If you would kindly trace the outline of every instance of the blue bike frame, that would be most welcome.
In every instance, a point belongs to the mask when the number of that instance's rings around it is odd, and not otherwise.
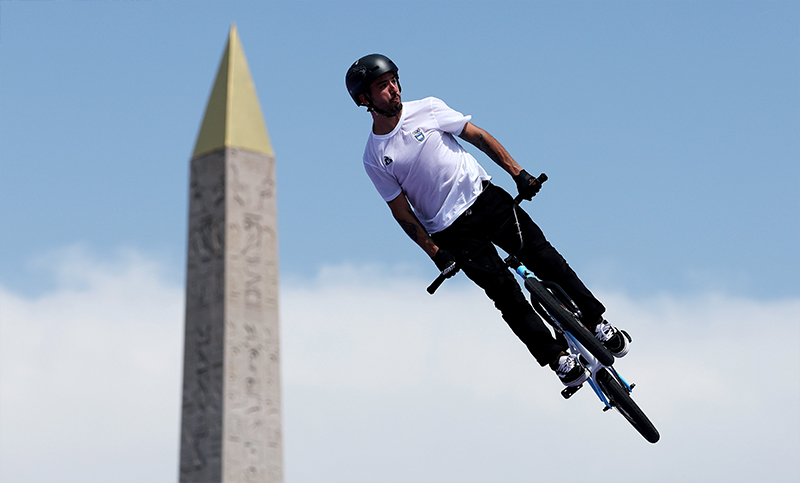
[[[567,342],[570,352],[574,355],[580,355],[581,360],[590,372],[590,376],[588,380],[589,384],[597,396],[604,404],[604,411],[611,409],[612,407],[608,399],[599,386],[596,380],[596,374],[603,369],[608,369],[629,393],[630,393],[635,385],[628,383],[616,370],[613,366],[606,366],[601,363],[569,332],[563,328],[559,320],[551,314],[543,307],[550,320],[548,321],[559,333],[563,334]],[[518,275],[524,279],[532,278],[536,276],[521,263],[515,270]],[[567,387],[562,391],[562,395],[565,399],[571,397],[582,385],[574,387]]]

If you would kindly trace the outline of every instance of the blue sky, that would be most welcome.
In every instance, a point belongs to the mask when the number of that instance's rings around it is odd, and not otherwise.
[[[0,340],[23,334],[19,347],[5,346],[0,372],[0,406],[24,409],[44,391],[21,383],[27,373],[58,385],[58,372],[44,360],[54,350],[90,374],[102,362],[58,345],[57,337],[97,330],[97,340],[117,344],[122,337],[135,362],[145,354],[162,354],[164,370],[130,362],[131,375],[152,374],[137,387],[161,391],[169,412],[146,420],[140,427],[167,427],[177,421],[189,160],[231,23],[236,22],[277,157],[286,396],[287,462],[293,481],[319,481],[320,475],[344,475],[348,453],[328,452],[347,425],[330,415],[360,410],[382,434],[357,424],[346,449],[391,433],[404,442],[417,441],[409,428],[440,421],[434,441],[447,445],[451,433],[483,473],[496,466],[460,426],[472,411],[520,414],[525,428],[538,424],[523,408],[530,402],[554,420],[568,419],[559,402],[501,383],[495,398],[480,388],[496,379],[470,364],[479,348],[464,331],[464,347],[450,346],[436,321],[405,336],[396,315],[384,314],[386,332],[374,333],[375,339],[402,341],[384,348],[388,358],[378,360],[345,315],[368,318],[390,303],[431,308],[413,313],[420,319],[447,312],[447,304],[470,304],[476,292],[459,276],[432,299],[424,291],[436,268],[399,228],[362,170],[361,155],[370,125],[370,116],[353,104],[343,86],[347,66],[365,53],[382,52],[398,63],[405,100],[437,96],[493,134],[529,172],[550,175],[540,195],[525,206],[558,249],[617,317],[639,329],[639,366],[665,378],[660,395],[680,401],[671,406],[650,392],[651,407],[672,432],[660,457],[623,446],[657,469],[686,454],[688,440],[724,444],[690,429],[713,413],[713,405],[692,413],[690,395],[710,386],[719,389],[707,396],[733,418],[800,429],[796,343],[785,351],[788,378],[762,380],[743,364],[744,383],[715,365],[686,380],[672,380],[667,366],[694,370],[694,355],[717,341],[709,328],[742,332],[708,353],[715,358],[774,346],[767,340],[748,341],[745,336],[779,319],[786,340],[800,343],[796,327],[800,273],[800,2],[621,2],[394,2],[0,1],[0,323]],[[146,306],[152,296],[148,283],[169,297],[155,302],[144,327],[175,343],[159,345],[129,333],[98,307],[128,290]],[[729,457],[762,452],[746,469],[725,458],[704,464],[731,465],[728,482],[771,469],[775,481],[789,481],[800,473],[747,442],[762,440],[763,430],[754,427],[739,439],[728,435]],[[312,375],[327,366],[310,352],[336,357],[358,353],[396,378],[405,395],[399,398],[375,375],[356,383],[341,374],[360,371],[359,360],[345,358],[338,374],[347,390],[335,391]],[[342,326],[339,352],[308,335],[323,328],[302,310],[308,299],[329,301],[327,316]],[[745,397],[746,418],[724,400],[737,398],[736,383],[766,391],[768,381],[782,386],[786,396],[775,401]],[[163,452],[130,471],[152,470],[150,481],[174,480],[176,452],[163,462]],[[14,464],[0,454],[1,481],[60,480]],[[498,415],[475,431],[489,439],[504,434],[519,447],[513,418]],[[401,416],[402,428],[378,425],[414,403],[412,393],[425,400],[435,411]],[[15,445],[24,428],[0,419],[0,453]],[[510,178],[472,149],[499,185],[514,190]],[[783,424],[764,418],[776,404],[795,408]],[[317,457],[342,472],[315,473],[301,464]],[[465,414],[441,421],[455,394],[463,401]],[[484,350],[505,362],[507,333]],[[18,444],[18,461],[35,460],[36,443]],[[441,349],[466,365],[460,372],[436,358]],[[415,453],[418,471],[436,475],[437,465]],[[440,472],[459,466],[455,453],[441,455]],[[797,455],[800,439],[788,436],[775,442]],[[352,291],[338,298],[364,307],[345,307],[333,295],[338,284]],[[533,361],[519,359],[506,374],[523,374]],[[73,472],[85,481],[109,481],[99,468],[95,474]],[[526,477],[498,454],[512,481]],[[72,385],[97,395],[89,377]],[[86,313],[54,323],[52,313]],[[377,481],[366,469],[349,481]],[[332,404],[328,413],[312,403],[321,397]],[[106,421],[119,421],[125,414],[102,412]],[[374,288],[401,288],[395,298]],[[627,430],[618,420],[602,431]],[[113,396],[135,402],[121,387]],[[21,327],[35,328],[37,337],[27,337]],[[696,322],[700,328],[678,322],[677,316]],[[176,441],[162,440],[168,454]],[[135,427],[124,434],[138,441]]]
[[[126,245],[159,254],[181,279],[184,261],[188,163],[231,21],[238,25],[278,160],[282,268],[285,276],[307,276],[328,263],[402,263],[429,274],[433,266],[399,230],[363,172],[360,162],[370,117],[352,104],[343,87],[343,74],[354,59],[373,50],[388,54],[399,64],[406,100],[436,95],[495,135],[529,172],[548,172],[551,182],[528,208],[554,243],[585,277],[643,294],[716,288],[768,298],[797,294],[800,289],[800,150],[798,14],[797,2],[465,2],[191,2],[5,2],[0,3],[2,175],[0,280],[9,287],[37,294],[49,285],[43,273],[31,269],[31,260],[65,245],[82,243],[103,254]],[[510,179],[477,153],[500,185],[514,189]]]

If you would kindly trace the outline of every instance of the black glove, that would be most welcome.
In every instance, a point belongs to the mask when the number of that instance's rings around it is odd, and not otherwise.
[[[446,278],[449,278],[455,275],[458,271],[455,257],[449,252],[440,248],[439,248],[433,258],[433,260],[437,267]]]
[[[541,188],[541,184],[539,180],[528,173],[523,169],[519,174],[513,177],[517,187],[519,195],[524,199],[529,201],[538,193]]]

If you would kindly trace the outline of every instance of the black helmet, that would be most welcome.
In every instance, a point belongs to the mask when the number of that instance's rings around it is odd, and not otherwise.
[[[346,86],[350,95],[358,106],[364,105],[358,98],[358,94],[369,94],[369,87],[377,78],[389,72],[394,72],[397,79],[399,79],[397,66],[386,56],[379,54],[371,54],[358,59],[348,70],[346,76]]]

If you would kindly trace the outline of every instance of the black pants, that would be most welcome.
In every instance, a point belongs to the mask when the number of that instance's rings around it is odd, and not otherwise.
[[[580,280],[564,259],[546,239],[542,231],[520,207],[515,209],[512,196],[503,189],[488,183],[483,192],[468,210],[446,229],[431,236],[439,247],[452,253],[465,274],[486,292],[512,330],[528,348],[539,364],[543,366],[553,361],[565,347],[561,342],[556,341],[549,329],[534,311],[511,272],[505,265],[494,245],[514,255],[540,279],[554,282],[561,286],[576,303],[583,313],[585,323],[593,330],[605,309]],[[520,230],[522,235],[523,247],[520,251]],[[514,218],[514,210],[519,224],[519,230]]]

